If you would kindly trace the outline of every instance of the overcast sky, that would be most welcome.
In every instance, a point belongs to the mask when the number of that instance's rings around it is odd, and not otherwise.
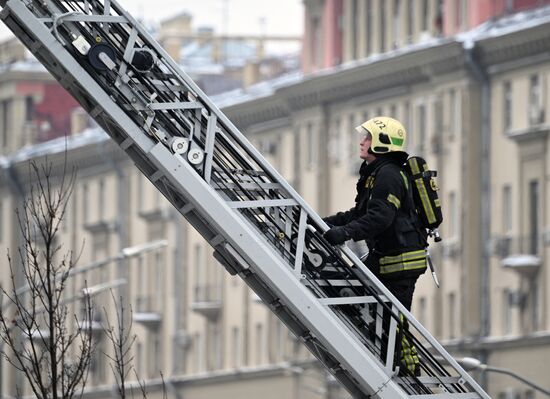
[[[187,12],[193,16],[193,24],[194,28],[205,26],[214,27],[217,33],[244,34],[256,34],[301,35],[303,28],[303,0],[118,0],[120,4],[136,17],[149,22],[154,23],[178,14],[182,12]],[[0,38],[5,38],[10,35],[9,30],[0,22]]]

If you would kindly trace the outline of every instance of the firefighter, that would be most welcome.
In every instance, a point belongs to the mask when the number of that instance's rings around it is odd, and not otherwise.
[[[356,128],[360,136],[360,157],[363,161],[357,186],[357,194],[354,207],[349,210],[324,218],[330,229],[323,235],[331,245],[339,245],[350,239],[356,241],[365,240],[370,251],[364,263],[410,312],[416,280],[427,269],[427,239],[426,230],[421,228],[415,208],[410,186],[411,182],[402,168],[408,156],[404,149],[406,141],[406,130],[400,122],[390,117],[379,116],[368,120]],[[415,347],[409,344],[403,334],[401,361],[401,370],[404,366],[412,375],[420,375],[419,363]],[[406,320],[402,320],[406,328]]]

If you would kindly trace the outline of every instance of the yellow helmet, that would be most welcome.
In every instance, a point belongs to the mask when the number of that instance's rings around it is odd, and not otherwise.
[[[380,116],[370,119],[355,128],[360,134],[370,133],[372,137],[371,151],[376,154],[382,154],[392,152],[404,152],[406,140],[406,131],[403,125],[398,121],[390,117]]]

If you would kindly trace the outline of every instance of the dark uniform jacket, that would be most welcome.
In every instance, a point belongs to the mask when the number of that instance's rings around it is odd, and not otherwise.
[[[389,278],[396,277],[417,276],[426,270],[426,253],[425,249],[427,244],[425,229],[420,228],[418,217],[415,210],[409,179],[401,167],[407,158],[407,153],[393,153],[377,157],[375,161],[369,164],[363,163],[360,170],[360,177],[357,183],[357,195],[355,199],[355,206],[346,212],[340,212],[324,219],[328,224],[336,226],[344,226],[349,236],[356,241],[365,240],[369,248],[369,256],[366,263],[376,275]]]

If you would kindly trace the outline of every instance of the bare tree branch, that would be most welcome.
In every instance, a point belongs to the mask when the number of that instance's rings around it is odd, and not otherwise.
[[[121,399],[126,399],[126,383],[128,376],[132,369],[133,356],[131,356],[131,350],[137,336],[131,334],[132,326],[132,310],[130,305],[130,316],[128,319],[128,327],[126,324],[125,309],[122,296],[117,303],[117,301],[111,289],[111,295],[116,311],[116,326],[111,325],[107,311],[104,309],[106,324],[104,328],[107,337],[111,344],[114,353],[113,357],[106,353],[105,354],[111,361],[110,366],[116,381],[117,389]]]
[[[84,313],[81,321],[76,314],[70,317],[70,308],[64,296],[71,270],[75,267],[81,252],[75,257],[72,251],[61,255],[62,248],[57,237],[75,184],[76,174],[74,170],[68,174],[66,155],[61,175],[58,177],[51,163],[38,164],[34,162],[29,163],[29,174],[33,185],[16,214],[22,243],[17,250],[18,257],[17,262],[8,254],[11,287],[7,289],[0,287],[0,295],[7,300],[0,309],[0,337],[3,358],[24,375],[32,392],[36,397],[47,399],[72,399],[79,388],[81,393],[86,383],[93,349],[92,342],[92,311],[90,298],[86,294],[82,297]],[[69,330],[68,325],[76,322],[77,330]],[[16,387],[18,396],[21,388]]]

